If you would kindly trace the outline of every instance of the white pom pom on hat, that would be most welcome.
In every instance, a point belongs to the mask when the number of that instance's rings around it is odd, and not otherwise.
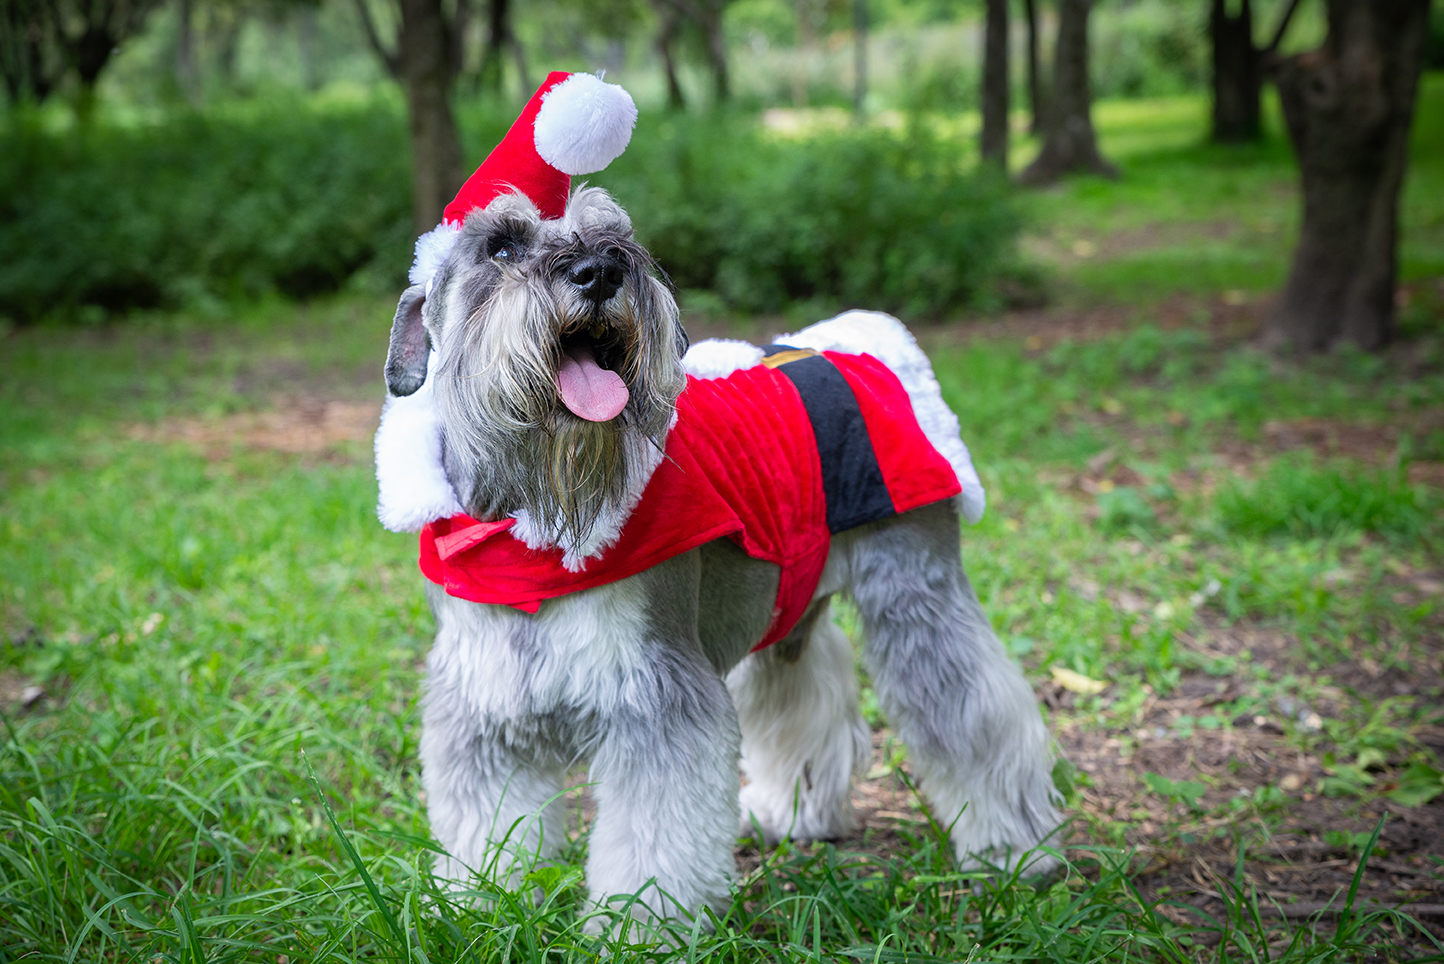
[[[587,73],[552,72],[534,94],[504,138],[478,168],[446,208],[441,226],[419,237],[410,277],[413,284],[427,284],[445,259],[468,213],[485,207],[499,195],[520,191],[534,203],[544,218],[554,219],[563,216],[570,189],[570,176],[600,171],[627,148],[637,117],[637,108],[626,90]]]
[[[574,73],[545,93],[534,126],[534,141],[538,153],[547,163],[573,177],[602,170],[624,151],[628,144],[638,116],[637,109],[630,95],[620,86],[606,83],[594,74]]]

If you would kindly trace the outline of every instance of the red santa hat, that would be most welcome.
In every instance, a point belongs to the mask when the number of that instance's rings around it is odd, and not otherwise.
[[[507,134],[464,185],[445,210],[442,224],[418,239],[410,279],[413,284],[427,284],[446,257],[467,215],[505,193],[522,192],[536,205],[543,218],[556,219],[564,214],[572,176],[600,171],[625,150],[637,118],[635,103],[623,88],[586,73],[551,72],[527,104]]]

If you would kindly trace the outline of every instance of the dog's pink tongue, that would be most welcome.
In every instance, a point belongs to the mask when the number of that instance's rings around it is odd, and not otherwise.
[[[597,364],[590,348],[580,344],[564,353],[556,378],[557,388],[564,403],[571,412],[581,418],[596,422],[609,421],[622,412],[629,398],[629,392],[621,377],[615,372],[602,368]]]

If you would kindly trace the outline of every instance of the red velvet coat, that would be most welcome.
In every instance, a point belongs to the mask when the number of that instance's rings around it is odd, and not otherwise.
[[[792,630],[810,603],[826,561],[832,533],[957,495],[961,486],[949,462],[929,443],[913,412],[909,396],[897,377],[872,355],[795,352],[717,379],[690,379],[678,402],[678,421],[666,439],[665,455],[616,543],[576,573],[563,568],[561,550],[533,550],[507,532],[514,519],[482,523],[462,513],[427,525],[421,534],[420,566],[426,577],[455,597],[536,612],[542,600],[620,580],[714,539],[728,536],[750,556],[778,564],[781,574],[772,623],[754,650],[771,645]]]

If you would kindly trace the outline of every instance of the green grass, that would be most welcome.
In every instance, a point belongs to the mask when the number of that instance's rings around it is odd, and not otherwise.
[[[381,531],[365,443],[305,457],[242,449],[213,453],[136,438],[136,427],[250,411],[300,395],[375,399],[392,304],[341,297],[304,306],[259,303],[224,322],[173,315],[135,316],[123,328],[8,331],[0,339],[0,676],[7,698],[0,756],[0,961],[253,961],[638,959],[664,961],[1346,961],[1409,940],[1440,953],[1403,915],[1364,910],[1315,923],[1274,918],[1242,870],[1221,884],[1228,915],[1212,921],[1138,892],[1133,879],[1142,862],[1122,842],[1138,825],[1127,813],[1088,820],[1090,842],[1056,881],[1001,881],[957,873],[935,831],[910,831],[891,853],[788,845],[766,852],[710,935],[683,924],[634,944],[584,935],[583,837],[528,879],[546,896],[539,902],[481,879],[470,903],[438,891],[427,870],[432,849],[415,769],[421,663],[431,634],[411,538]],[[1125,162],[1123,182],[1074,181],[1035,202],[1061,236],[1221,218],[1280,225],[1252,248],[1230,237],[1206,283],[1181,266],[1203,250],[1190,238],[1057,271],[1077,291],[1137,297],[1137,326],[1109,337],[1033,350],[1015,341],[939,341],[932,355],[989,490],[989,514],[964,536],[965,563],[1002,638],[1035,681],[1058,665],[1110,683],[1106,693],[1080,698],[1069,722],[1126,736],[1150,694],[1167,694],[1186,672],[1217,674],[1245,684],[1207,716],[1173,721],[1179,732],[1337,694],[1319,726],[1283,719],[1290,747],[1326,761],[1318,792],[1358,804],[1418,805],[1437,792],[1439,762],[1419,742],[1420,726],[1441,725],[1439,692],[1376,700],[1329,674],[1341,661],[1369,661],[1405,672],[1439,661],[1441,600],[1400,591],[1400,574],[1438,570],[1444,545],[1440,491],[1407,482],[1410,459],[1444,459],[1440,439],[1421,430],[1371,461],[1269,456],[1268,423],[1304,419],[1368,426],[1436,424],[1444,402],[1444,309],[1424,298],[1408,308],[1409,345],[1384,357],[1348,353],[1288,365],[1195,328],[1161,329],[1148,293],[1265,287],[1280,277],[1293,205],[1287,156],[1279,142],[1231,153],[1197,146],[1196,100],[1143,110],[1100,106],[1105,145]],[[1243,855],[1264,841],[1298,798],[1274,786],[1212,805],[1193,782],[1154,775],[1146,784],[1177,813],[1162,842],[1186,847],[1200,825]],[[1406,219],[1405,271],[1439,271],[1439,196],[1418,194],[1440,170],[1420,162]],[[1195,644],[1228,629],[1270,631],[1290,640],[1290,661],[1273,668]],[[33,684],[48,695],[23,713],[9,692]],[[1439,138],[1436,106],[1416,136]],[[1444,104],[1444,87],[1431,77],[1427,97]]]
[[[3,500],[0,505],[6,669],[51,693],[39,711],[8,718],[0,771],[0,942],[9,960],[538,959],[600,953],[582,929],[581,841],[558,867],[534,871],[547,897],[540,905],[484,882],[479,910],[438,892],[426,871],[431,848],[415,775],[419,668],[430,631],[409,537],[386,534],[374,521],[369,463],[359,445],[322,460],[238,450],[222,459],[126,437],[133,423],[190,414],[213,417],[266,402],[277,378],[324,381],[382,354],[387,305],[343,300],[299,310],[270,307],[226,330],[170,318],[105,336],[62,331],[11,334],[4,359]],[[1212,498],[1170,490],[1169,469],[1208,466],[1218,439],[1254,429],[1266,413],[1388,417],[1400,399],[1425,408],[1444,399],[1439,376],[1404,379],[1389,364],[1342,358],[1279,374],[1245,349],[1213,349],[1199,334],[1144,330],[1030,356],[1008,341],[937,351],[938,370],[991,490],[990,514],[966,536],[966,561],[997,627],[1034,674],[1054,663],[1115,682],[1113,702],[1094,707],[1099,717],[1124,714],[1145,683],[1165,691],[1191,659],[1178,640],[1205,618],[1261,621],[1301,634],[1321,661],[1361,639],[1383,652],[1419,644],[1438,602],[1408,609],[1388,597],[1389,560],[1428,567],[1440,543],[1437,494],[1395,486],[1383,511],[1348,510],[1359,524],[1296,529],[1275,505],[1276,474]],[[682,929],[669,937],[693,960],[1191,960],[1212,924],[1176,925],[1132,891],[1123,850],[1076,851],[1070,874],[1055,883],[1006,885],[958,874],[933,835],[885,857],[789,846],[766,855],[767,871],[746,878],[714,937]],[[1358,941],[1377,941],[1378,914],[1335,932],[1248,918],[1259,897],[1240,892],[1225,959],[1242,961],[1271,941],[1295,941],[1280,960],[1345,959]],[[1049,473],[1074,472],[1108,446],[1141,475],[1139,518],[1090,519],[1090,500],[1049,481]],[[1149,610],[1133,614],[1069,586],[1075,574],[1148,593]],[[1331,498],[1366,476],[1289,468]],[[683,952],[625,947],[613,939],[611,953],[679,961]],[[1405,705],[1388,719],[1395,730],[1429,710]],[[1321,579],[1342,566],[1360,574],[1347,586]],[[1164,413],[1182,410],[1190,424],[1173,426]]]

